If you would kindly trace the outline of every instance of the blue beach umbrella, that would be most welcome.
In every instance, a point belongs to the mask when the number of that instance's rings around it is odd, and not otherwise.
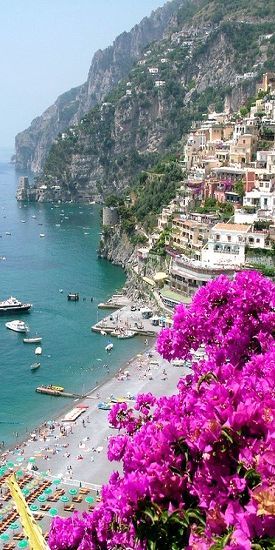
[[[52,516],[56,516],[58,514],[58,510],[56,508],[52,508],[49,510],[49,514]]]
[[[19,523],[15,522],[14,522],[10,524],[9,528],[12,530],[16,530],[20,528],[20,527]]]
[[[85,498],[85,502],[89,503],[87,504],[92,504],[94,502],[94,498],[90,496],[88,496]]]
[[[4,541],[8,541],[10,538],[10,536],[6,533],[4,533],[0,535],[0,540]]]
[[[74,496],[75,494],[76,496],[78,492],[77,489],[73,488],[68,490],[69,494]]]
[[[47,499],[46,495],[42,494],[43,495],[38,496],[37,500],[40,502],[42,502],[42,503],[46,501]]]
[[[24,539],[19,542],[18,543],[17,547],[20,548],[27,548],[28,546],[29,545],[27,540],[25,539]]]
[[[30,510],[35,512],[36,511],[40,510],[39,509],[39,507],[37,505],[33,504],[30,505]]]

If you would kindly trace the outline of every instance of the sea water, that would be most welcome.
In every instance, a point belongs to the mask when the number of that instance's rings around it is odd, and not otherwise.
[[[97,305],[108,298],[125,283],[125,275],[121,268],[97,257],[97,251],[100,235],[100,207],[96,205],[58,205],[33,203],[25,204],[16,202],[15,195],[19,175],[8,162],[0,162],[0,272],[0,301],[12,295],[25,302],[31,302],[33,306],[30,313],[0,318],[0,442],[4,441],[6,446],[18,441],[42,422],[55,416],[65,408],[73,407],[73,401],[39,394],[35,392],[36,387],[42,384],[62,385],[68,392],[84,393],[102,381],[107,375],[106,363],[113,374],[126,361],[144,348],[144,339],[114,340],[114,350],[108,355],[105,350],[108,338],[91,332],[91,326],[106,313],[98,310]],[[42,337],[43,356],[37,358],[34,353],[35,345],[22,343],[24,335],[9,331],[5,326],[6,321],[18,318],[23,320],[30,326],[30,335]],[[67,301],[67,292],[80,292],[80,301],[75,303]],[[29,366],[38,360],[42,366],[32,373]]]

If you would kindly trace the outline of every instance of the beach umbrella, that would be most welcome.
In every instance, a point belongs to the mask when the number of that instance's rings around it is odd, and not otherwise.
[[[20,541],[17,546],[19,547],[17,548],[24,548],[28,547],[28,541],[25,539],[24,539]]]
[[[10,538],[10,536],[6,533],[4,533],[0,535],[0,540],[4,541],[8,541]]]
[[[18,524],[20,523],[14,522],[10,524],[9,528],[13,530],[15,530],[19,529],[20,525]]]
[[[47,498],[43,493],[42,495],[38,496],[37,500],[40,502],[44,502],[48,499]]]
[[[53,490],[49,487],[45,489],[44,492],[44,493],[48,495],[51,494],[52,494]]]
[[[34,512],[39,510],[39,507],[37,505],[33,504],[30,505],[30,510]]]
[[[61,483],[61,479],[59,478],[57,478],[53,480],[53,484],[57,485]]]
[[[77,489],[73,488],[72,489],[68,489],[70,490],[68,491],[70,495],[74,495],[73,496],[77,494],[78,493]]]
[[[69,502],[70,499],[65,495],[63,495],[60,497],[60,501],[65,502],[63,503]]]
[[[7,469],[4,465],[3,467],[0,468],[0,476],[4,475],[6,473]]]
[[[18,470],[16,473],[16,477],[19,478],[17,477],[22,477],[24,474],[25,473],[21,470]]]
[[[88,496],[85,498],[85,502],[89,503],[87,504],[92,504],[94,502],[94,498],[90,496]]]
[[[30,457],[28,461],[30,463],[34,463],[36,460],[36,458],[34,457]]]
[[[7,462],[7,467],[9,468],[13,468],[14,467],[14,463],[10,461],[11,462]]]
[[[20,456],[19,455],[16,459],[17,462],[22,463],[24,461],[24,457]]]
[[[23,487],[22,492],[24,496],[28,496],[30,494],[30,490],[28,488],[24,488]]]
[[[49,514],[52,516],[56,516],[58,514],[58,510],[56,508],[52,508],[49,510]]]

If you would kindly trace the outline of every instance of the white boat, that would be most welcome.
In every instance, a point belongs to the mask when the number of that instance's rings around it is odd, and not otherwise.
[[[40,238],[46,237],[45,236],[45,234],[41,233],[40,234]]]
[[[42,347],[38,346],[37,348],[36,346],[35,353],[37,355],[41,355],[42,353]]]
[[[7,328],[16,332],[25,333],[29,330],[27,325],[22,321],[18,320],[13,320],[15,321],[8,322],[5,324],[6,328]]]
[[[29,338],[24,338],[23,341],[25,343],[31,343],[29,344],[40,343],[42,341],[42,337],[31,337]]]
[[[126,339],[134,337],[136,334],[135,332],[130,330],[125,330],[127,331],[122,332],[118,335],[117,336],[118,339]]]
[[[103,330],[101,330],[100,333],[102,336],[106,336],[108,334]]]
[[[33,371],[37,369],[41,366],[41,364],[37,362],[37,363],[32,364],[30,368],[32,371]]]
[[[112,350],[113,348],[113,344],[111,343],[109,343],[105,348],[106,351],[108,352]]]
[[[25,304],[21,302],[16,298],[14,297],[10,297],[9,299],[0,302],[0,314],[4,314],[17,312],[22,311],[24,312],[29,310],[32,307],[30,303]]]

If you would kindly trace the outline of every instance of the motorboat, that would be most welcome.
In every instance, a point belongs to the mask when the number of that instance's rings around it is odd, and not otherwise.
[[[29,330],[27,325],[22,321],[18,320],[13,320],[15,321],[8,322],[5,324],[6,328],[16,332],[25,333]]]
[[[106,336],[107,334],[108,333],[103,330],[101,330],[100,333],[102,336]]]
[[[29,310],[32,306],[32,304],[28,303],[23,303],[14,297],[11,296],[11,297],[4,301],[0,302],[0,314],[5,314],[17,312],[25,312]]]
[[[38,346],[37,348],[36,346],[35,353],[37,355],[41,355],[42,353],[42,347]]]
[[[41,365],[41,364],[37,362],[33,364],[32,364],[30,368],[32,371],[37,370]]]
[[[69,293],[67,296],[68,301],[79,301],[79,293]]]
[[[40,235],[40,238],[44,238],[45,236],[45,234],[44,233],[40,233],[39,237]]]
[[[114,344],[110,343],[106,345],[105,350],[108,352],[112,350],[113,349],[113,345]]]
[[[119,339],[126,339],[134,337],[136,334],[135,332],[130,330],[127,330],[122,332],[116,337]]]
[[[32,344],[39,343],[42,341],[42,337],[31,337],[29,338],[25,338],[24,337],[23,342],[26,343]]]

